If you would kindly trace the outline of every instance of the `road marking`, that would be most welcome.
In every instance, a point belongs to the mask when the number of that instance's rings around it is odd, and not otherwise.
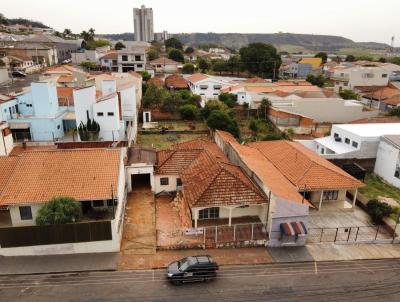
[[[314,265],[315,271],[315,275],[319,275],[318,274],[317,262],[315,260]]]

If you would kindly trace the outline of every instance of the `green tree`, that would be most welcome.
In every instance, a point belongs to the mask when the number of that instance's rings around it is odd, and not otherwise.
[[[96,70],[97,68],[97,64],[94,62],[89,61],[85,61],[81,63],[80,66],[90,71],[91,70]]]
[[[117,50],[120,50],[126,48],[126,46],[121,42],[117,42],[114,47],[116,51]]]
[[[196,119],[199,113],[197,106],[190,104],[186,104],[180,107],[180,113],[182,118],[188,120],[192,120]]]
[[[259,129],[258,130],[258,125],[257,120],[253,119],[252,119],[249,124],[249,129],[253,131],[254,135],[255,134],[257,133]]]
[[[236,137],[239,137],[240,131],[239,133],[239,128],[237,122],[225,112],[218,110],[213,110],[207,119],[207,124],[212,130],[216,130],[216,129],[230,132],[230,133]]]
[[[159,54],[157,50],[153,48],[151,48],[148,52],[147,54],[150,61],[154,60],[159,58]]]
[[[194,51],[194,49],[190,46],[186,48],[185,51],[186,54],[192,54]]]
[[[233,74],[235,73],[239,73],[239,72],[243,71],[243,69],[240,57],[239,55],[236,55],[229,58],[228,63],[227,61],[229,71]]]
[[[215,110],[224,112],[228,114],[230,113],[230,110],[228,106],[222,102],[216,99],[212,99],[207,101],[201,113],[204,118],[207,119],[211,113],[211,112]]]
[[[196,94],[192,94],[188,100],[187,103],[192,104],[198,106],[200,106],[201,102],[201,96]]]
[[[168,53],[168,58],[175,61],[180,62],[184,62],[184,57],[182,51],[178,49],[170,49]]]
[[[326,82],[327,81],[325,77],[321,75],[315,76],[311,74],[309,74],[306,79],[309,82],[313,85],[315,85],[319,87],[324,87],[324,86]]]
[[[144,71],[142,72],[141,73],[141,74],[143,81],[147,82],[147,81],[151,79],[151,75],[148,71]]]
[[[229,107],[232,108],[237,104],[237,95],[229,93],[221,93],[218,97],[218,99]]]
[[[111,45],[109,41],[107,40],[100,39],[96,40],[91,40],[87,42],[85,48],[88,50],[93,50],[99,47],[108,46],[110,46]]]
[[[392,57],[394,58],[390,58],[389,61],[390,63],[400,65],[400,57]]]
[[[184,89],[176,91],[177,94],[179,94],[182,100],[188,100],[190,99],[192,95],[191,91]]]
[[[250,73],[255,74],[264,78],[275,78],[278,74],[279,69],[281,64],[281,58],[278,54],[276,48],[270,44],[260,43],[252,43],[247,46],[240,49],[240,54],[241,60],[243,65]]]
[[[151,83],[147,85],[146,91],[143,97],[143,104],[144,108],[152,109],[153,108],[158,108],[163,104],[165,99],[167,98],[169,94],[168,92],[164,87],[160,87],[154,84],[155,83]]]
[[[184,65],[182,69],[182,73],[185,74],[193,74],[195,70],[195,68],[193,64],[188,63]]]
[[[91,28],[88,30],[89,38],[89,40],[94,40],[95,36],[95,29]]]
[[[319,52],[313,57],[317,58],[321,58],[322,59],[322,63],[326,63],[328,58],[328,56],[326,52]]]
[[[393,209],[386,203],[381,202],[375,199],[373,199],[367,202],[367,211],[368,213],[371,217],[374,223],[378,224],[382,224],[383,220],[384,217],[388,217],[393,211]]]
[[[161,109],[164,112],[174,113],[178,112],[178,110],[181,104],[182,104],[182,100],[181,96],[177,93],[171,93],[165,98],[162,104]]]
[[[229,65],[227,61],[221,60],[216,60],[212,65],[212,67],[213,71],[218,72],[221,74],[222,72],[226,72],[230,71]]]
[[[387,115],[390,116],[395,116],[400,117],[400,107],[396,106],[397,107],[392,108]]]
[[[339,94],[343,99],[348,100],[357,100],[359,99],[359,95],[353,91],[349,89],[345,89],[341,91],[340,90]]]
[[[354,55],[347,55],[346,59],[344,60],[347,62],[354,62],[356,59]]]
[[[268,114],[268,112],[271,106],[271,102],[266,98],[263,98],[260,105],[258,109],[258,116],[264,117],[262,118],[266,120],[267,120]]]
[[[63,38],[70,38],[73,34],[71,30],[71,29],[66,28],[66,30],[65,28],[62,34]]]
[[[380,57],[378,61],[378,62],[382,63],[386,63],[387,61],[387,59],[383,57]]]
[[[205,73],[209,68],[209,64],[208,63],[205,59],[201,58],[198,61],[198,66],[201,71],[201,72]]]
[[[165,46],[167,49],[172,48],[181,50],[183,49],[183,45],[182,44],[178,39],[174,38],[170,38],[165,41]]]
[[[79,220],[81,216],[81,207],[80,203],[73,198],[69,197],[55,197],[47,203],[41,207],[36,218],[36,225],[48,225],[63,224],[75,222]]]
[[[85,30],[80,33],[80,37],[86,41],[90,41],[90,34],[86,31]]]

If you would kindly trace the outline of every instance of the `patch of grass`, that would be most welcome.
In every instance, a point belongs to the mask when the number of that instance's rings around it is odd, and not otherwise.
[[[168,148],[174,144],[188,141],[196,139],[202,137],[207,137],[207,135],[201,134],[149,134],[147,135],[139,134],[137,143],[144,147],[150,148],[154,148],[157,150],[162,150]]]
[[[182,131],[185,130],[190,130],[189,123],[182,120],[183,121],[168,121],[158,122],[160,127],[166,127],[170,130]],[[202,121],[194,121],[192,122],[191,122],[195,127],[194,131],[195,130],[207,130],[207,125]]]
[[[364,181],[367,187],[359,189],[360,191],[366,198],[371,199],[377,199],[381,197],[391,198],[395,200],[400,204],[400,190],[382,181],[382,179],[377,176],[373,174],[367,174]]]

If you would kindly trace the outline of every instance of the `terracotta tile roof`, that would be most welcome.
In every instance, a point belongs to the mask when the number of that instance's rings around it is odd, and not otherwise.
[[[243,82],[246,83],[267,83],[267,81],[266,80],[259,77],[255,77],[247,79]]]
[[[0,195],[0,205],[25,204],[43,203],[56,196],[70,196],[80,201],[102,199],[111,199],[111,184],[116,192],[118,183],[121,155],[120,149],[74,149],[72,150],[55,150],[26,152],[15,158],[17,160],[3,190]],[[4,160],[8,159],[0,158],[0,165],[4,165]]]
[[[166,87],[169,88],[185,89],[188,88],[188,83],[186,79],[179,75],[171,75],[167,77],[166,76],[165,83]]]
[[[273,94],[277,96],[284,97],[289,96],[287,95],[291,95],[288,93],[283,91],[277,90],[275,91],[274,91],[270,94]]]
[[[289,81],[285,80],[281,80],[276,82],[273,84],[280,86],[312,86],[312,84],[304,80]]]
[[[74,87],[57,87],[57,94],[58,98],[59,106],[73,106],[74,104],[73,93]]]
[[[377,117],[366,118],[358,120],[356,120],[349,123],[351,124],[356,124],[375,123],[400,123],[400,117],[390,116],[379,116]]]
[[[249,146],[258,150],[294,185],[299,189],[304,189],[305,187],[310,190],[333,189],[348,189],[362,187],[363,184],[327,160],[299,143],[286,141],[267,141],[250,143]]]
[[[15,169],[18,162],[19,158],[12,156],[8,156],[10,157],[0,157],[0,195],[6,186],[11,176]]]
[[[195,83],[203,80],[209,78],[209,76],[205,74],[201,73],[196,73],[192,75],[187,78],[187,80],[193,83]]]
[[[151,83],[156,85],[157,86],[164,86],[164,80],[161,78],[157,76],[154,77],[147,81],[148,85],[149,84]]]
[[[58,78],[57,82],[60,83],[70,82],[74,82],[74,80],[73,76],[67,75],[62,75]]]
[[[10,55],[10,57],[14,58],[21,61],[32,61],[32,57],[27,56],[23,55]]]
[[[400,90],[396,88],[386,87],[383,88],[374,90],[373,92],[368,93],[364,95],[364,97],[379,100],[385,100],[385,99],[400,95]]]
[[[181,64],[181,63],[170,59],[165,57],[161,57],[149,62],[152,65],[160,64],[165,65],[177,65]]]
[[[2,94],[0,94],[0,104],[2,104],[14,99],[14,97],[8,95]]]
[[[395,96],[394,96],[384,100],[384,103],[388,104],[386,105],[391,105],[396,106],[400,104],[400,94]]]
[[[205,207],[227,205],[236,205],[259,204],[266,203],[266,199],[261,192],[238,166],[232,165],[220,149],[213,141],[206,139],[199,139],[174,145],[171,150],[158,152],[159,169],[157,171],[157,175],[161,172],[167,174],[180,175],[183,183],[183,196],[191,207]]]
[[[60,65],[51,67],[47,69],[44,73],[45,74],[57,74],[72,75],[73,72],[77,71],[81,72],[83,71],[79,69],[70,65],[67,65],[63,64],[65,65]]]
[[[117,60],[118,58],[118,52],[114,51],[109,51],[106,55],[101,58],[101,60],[105,60],[103,59],[110,60]]]

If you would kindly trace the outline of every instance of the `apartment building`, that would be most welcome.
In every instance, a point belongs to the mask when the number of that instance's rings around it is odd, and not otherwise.
[[[154,29],[153,16],[153,12],[152,8],[146,8],[143,4],[140,8],[134,8],[133,11],[134,29],[135,37],[135,41],[143,41],[150,42],[154,40]]]

